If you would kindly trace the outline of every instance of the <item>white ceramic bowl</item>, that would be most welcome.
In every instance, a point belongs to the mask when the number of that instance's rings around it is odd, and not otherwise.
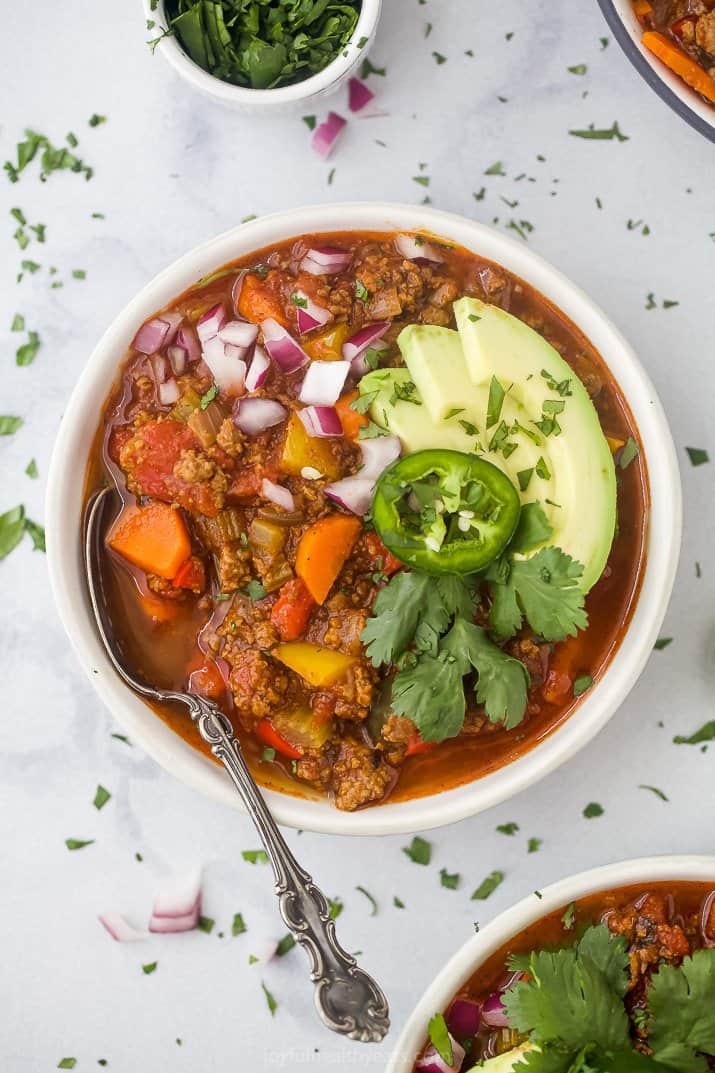
[[[488,958],[525,928],[555,910],[588,895],[632,884],[647,884],[662,881],[702,881],[715,883],[715,856],[682,855],[633,859],[582,872],[554,883],[540,891],[541,898],[531,894],[498,916],[464,944],[445,966],[427,989],[410,1016],[394,1047],[385,1073],[411,1073],[415,1059],[427,1038],[429,1021],[435,1012],[444,1011],[453,997]]]
[[[599,5],[616,39],[634,67],[660,98],[692,126],[711,141],[715,141],[715,105],[709,105],[681,79],[647,49],[641,43],[642,28],[633,10],[631,0],[598,0]]]
[[[156,47],[178,74],[200,91],[238,110],[263,112],[296,108],[334,91],[352,74],[368,53],[375,35],[381,12],[382,0],[362,0],[362,6],[355,31],[347,45],[336,58],[320,72],[298,83],[273,89],[255,89],[233,85],[214,76],[196,64],[184,50],[175,35],[165,37]],[[159,0],[156,10],[152,9],[152,0],[143,0],[146,18],[157,23],[154,32],[167,25],[164,0]]]
[[[227,262],[302,233],[354,230],[426,230],[481,254],[522,277],[559,307],[589,338],[605,360],[627,398],[639,430],[652,481],[647,560],[639,599],[621,645],[598,684],[582,698],[577,717],[569,719],[534,749],[511,764],[476,781],[439,794],[348,813],[337,810],[327,800],[307,799],[269,791],[265,794],[277,822],[309,830],[366,835],[418,831],[451,823],[500,803],[549,773],[576,753],[606,724],[633,686],[651,652],[668,603],[677,564],[681,530],[681,489],[674,448],[664,413],[651,382],[625,339],[585,294],[523,244],[476,222],[421,206],[355,203],[302,208],[268,216],[233,229],[188,253],[146,285],[114,321],[96,347],[76,385],[61,422],[50,469],[46,509],[47,548],[50,574],[59,612],[81,663],[99,694],[133,740],[163,766],[192,787],[225,804],[242,807],[224,771],[182,740],[121,682],[112,669],[97,636],[85,592],[81,550],[82,475],[108,390],[139,324],[201,278]]]

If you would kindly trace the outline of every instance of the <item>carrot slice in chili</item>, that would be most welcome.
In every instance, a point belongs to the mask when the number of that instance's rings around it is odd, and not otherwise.
[[[180,512],[161,502],[157,501],[142,507],[132,505],[125,508],[113,526],[106,540],[112,549],[140,569],[167,579],[172,579],[191,553],[191,544],[186,525]]]
[[[319,519],[304,534],[298,547],[295,569],[298,576],[303,579],[308,590],[317,603],[323,604],[339,573],[349,556],[362,528],[362,523],[358,518],[337,514]]]
[[[335,405],[336,410],[346,437],[354,441],[358,439],[360,429],[368,425],[368,418],[352,409],[350,404],[359,397],[359,391],[354,391],[350,393],[342,396]]]
[[[642,43],[647,48],[671,70],[681,78],[694,90],[715,104],[715,82],[704,69],[688,56],[664,34],[654,31],[647,31],[642,36]]]

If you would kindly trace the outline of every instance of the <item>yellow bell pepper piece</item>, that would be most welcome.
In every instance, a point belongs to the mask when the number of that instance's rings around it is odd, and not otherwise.
[[[341,474],[339,466],[333,454],[328,440],[309,436],[298,416],[294,412],[289,420],[280,460],[280,469],[283,473],[299,477],[303,469],[309,467],[318,471],[332,480],[337,479]]]
[[[295,672],[311,686],[318,689],[327,687],[345,675],[350,668],[356,663],[357,657],[351,656],[317,645],[306,642],[288,642],[273,649],[272,654],[286,666]]]
[[[303,349],[312,359],[325,361],[342,360],[342,346],[350,336],[350,330],[347,324],[340,323],[314,336],[303,344]]]
[[[281,710],[271,715],[270,720],[277,732],[291,744],[303,750],[321,748],[330,737],[333,730],[333,720],[320,721],[316,719],[311,707],[305,706],[295,710]]]

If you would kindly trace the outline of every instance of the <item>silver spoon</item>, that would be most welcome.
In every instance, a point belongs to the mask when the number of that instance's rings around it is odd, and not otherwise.
[[[272,817],[250,772],[229,721],[215,703],[196,694],[158,689],[129,673],[123,664],[112,630],[103,583],[101,564],[104,552],[103,523],[106,507],[115,492],[109,486],[96,494],[90,502],[86,520],[85,561],[88,590],[99,634],[114,668],[127,685],[142,696],[158,702],[178,702],[186,706],[203,739],[210,746],[212,754],[224,765],[256,827],[274,870],[276,892],[282,917],[297,942],[305,947],[310,958],[316,1010],[323,1023],[333,1031],[363,1042],[380,1042],[389,1030],[389,1008],[385,995],[377,984],[339,944],[326,898],[292,854]]]

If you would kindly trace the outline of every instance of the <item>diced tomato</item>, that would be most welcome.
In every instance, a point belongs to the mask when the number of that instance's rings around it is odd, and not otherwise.
[[[226,683],[219,667],[215,660],[205,656],[199,651],[189,665],[188,686],[190,690],[210,699],[217,700],[223,697],[226,692]]]
[[[316,605],[315,601],[301,578],[295,578],[286,582],[280,590],[278,598],[271,611],[271,622],[278,631],[283,641],[292,641],[297,639],[305,632],[311,612]]]
[[[426,742],[422,740],[419,731],[415,730],[408,742],[405,755],[407,757],[423,753],[428,751],[435,747],[436,742]]]
[[[395,557],[385,546],[376,531],[365,533],[364,542],[376,572],[380,573],[389,578],[397,572],[405,568],[405,564]]]
[[[242,466],[237,469],[227,491],[227,497],[231,499],[245,499],[260,494],[263,478],[275,481],[278,475],[277,465],[271,463],[262,467],[247,465]]]
[[[185,450],[201,451],[200,443],[188,426],[172,420],[161,421],[149,421],[139,429],[128,443],[122,457],[122,466],[136,482],[143,494],[171,503],[177,502],[187,510],[215,517],[221,506],[208,482],[190,482],[174,476],[174,467]]]
[[[322,692],[316,692],[311,695],[310,702],[311,709],[316,722],[322,724],[328,722],[333,718],[338,697],[334,694]]]
[[[264,744],[287,758],[295,760],[299,759],[303,754],[302,749],[294,745],[281,735],[275,728],[269,718],[264,718],[256,725],[255,733]]]
[[[555,669],[551,669],[548,674],[542,688],[542,694],[544,698],[548,703],[557,704],[562,704],[569,695],[573,696],[573,678],[568,674]]]
[[[188,589],[199,596],[205,590],[206,582],[205,568],[203,562],[196,556],[190,556],[181,566],[172,580],[172,585],[176,588]]]

